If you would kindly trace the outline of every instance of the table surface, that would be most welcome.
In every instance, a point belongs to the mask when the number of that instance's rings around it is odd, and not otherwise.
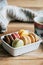
[[[27,53],[23,55],[16,57],[12,57],[9,53],[5,51],[1,44],[1,39],[0,41],[0,65],[43,65],[43,45],[41,44],[39,48],[36,50],[29,53]],[[43,0],[8,0],[8,4],[13,5],[20,6],[33,9],[38,10],[43,9]],[[0,34],[1,37],[3,35],[9,33],[20,30],[21,29],[26,29],[30,30],[34,32],[34,24],[24,23],[10,23],[8,26],[7,32],[6,32],[2,34]]]
[[[0,65],[15,65],[13,64],[18,65],[23,65],[21,64],[26,65],[43,65],[43,45],[41,44],[39,48],[36,50],[29,53],[27,53],[17,57],[12,57],[9,53],[5,51],[1,44],[1,40],[0,43]],[[10,23],[8,26],[7,32],[3,33],[5,34],[0,34],[1,37],[3,35],[9,33],[20,30],[21,29],[26,29],[30,30],[34,32],[34,24],[24,23]]]
[[[43,10],[43,0],[7,0],[8,2],[8,4],[18,6],[28,8],[36,10],[41,10],[39,9]]]

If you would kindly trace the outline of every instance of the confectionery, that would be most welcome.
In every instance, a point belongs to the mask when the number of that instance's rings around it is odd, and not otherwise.
[[[25,36],[27,36],[29,32],[27,30],[23,30],[23,29],[19,31],[18,32],[20,36],[20,37]]]
[[[6,43],[11,44],[11,42],[7,34],[5,37],[4,35],[4,39]]]
[[[39,39],[39,38],[36,34],[32,32],[27,32],[29,31],[25,30],[21,29],[23,30],[18,31],[18,33],[13,33],[9,35],[5,35],[3,40],[10,45],[15,48],[18,47],[19,47],[33,43],[38,41]]]
[[[10,40],[12,46],[12,41],[14,40],[12,36],[10,35],[8,35],[8,36]]]
[[[29,33],[29,37],[30,35],[34,37],[35,41],[35,42],[39,40],[39,38],[35,33],[31,32]]]
[[[24,41],[24,45],[30,44],[31,42],[31,38],[28,36],[23,36],[20,38]]]
[[[10,35],[14,38],[12,39],[20,38],[19,34],[18,33],[14,33]]]
[[[23,36],[20,38],[24,41],[24,45],[28,44],[28,41],[26,37],[24,36]]]
[[[28,41],[28,44],[31,44],[32,42],[30,36],[26,36]]]
[[[23,40],[18,39],[16,38],[12,43],[12,47],[16,48],[19,47],[24,46],[24,44]]]
[[[29,35],[31,39],[31,42],[34,43],[35,41],[35,39],[33,35]]]

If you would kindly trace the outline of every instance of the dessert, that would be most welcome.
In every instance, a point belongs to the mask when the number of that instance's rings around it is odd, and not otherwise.
[[[28,32],[27,30],[20,30],[20,32],[19,30],[17,34],[16,32],[11,34],[12,35],[8,35],[4,36],[4,41],[13,47],[16,47],[14,48],[19,47],[26,45],[36,42],[40,39],[39,38],[36,34],[32,32]]]
[[[10,45],[12,45],[13,40],[14,40],[12,36],[10,35],[8,35],[8,36],[10,40]]]
[[[4,41],[9,44],[11,44],[11,42],[7,34],[5,37],[4,35]]]
[[[35,39],[33,35],[29,35],[29,36],[31,39],[31,43],[34,43],[35,41]]]
[[[12,36],[10,35],[8,35],[8,36],[11,42],[12,41],[14,40]]]
[[[30,44],[31,42],[31,38],[28,36],[23,36],[20,38],[24,41],[24,45]]]
[[[24,45],[28,44],[28,41],[26,37],[24,36],[23,36],[20,38],[24,41]]]
[[[34,40],[35,42],[39,40],[39,38],[35,33],[31,32],[27,35],[35,37],[34,38]]]
[[[12,43],[12,47],[15,47],[13,48],[24,46],[24,44],[23,40],[18,39],[16,38]]]
[[[23,29],[19,31],[18,30],[18,34],[21,36],[19,37],[26,36],[28,35],[28,31],[27,30],[23,30]]]
[[[10,35],[14,38],[12,39],[20,38],[19,34],[18,33],[14,33]]]
[[[28,44],[32,43],[31,42],[31,38],[28,36],[27,35]]]

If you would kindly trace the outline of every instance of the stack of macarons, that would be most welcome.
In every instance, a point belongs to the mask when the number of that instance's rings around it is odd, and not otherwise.
[[[17,33],[13,33],[10,35],[5,35],[3,39],[4,41],[13,47],[19,47],[24,46],[24,43],[22,39],[21,41],[19,34]]]
[[[39,37],[35,34],[32,32],[30,32],[26,30],[21,29],[23,30],[19,30],[17,34],[16,32],[11,34],[12,35],[5,35],[3,39],[4,39],[4,41],[13,47],[14,47],[14,48],[23,46],[29,44],[33,43],[39,40]]]
[[[24,41],[24,45],[26,45],[32,43],[33,43],[39,40],[39,38],[35,33],[27,31],[28,30],[21,30],[17,33],[19,34],[21,39]]]

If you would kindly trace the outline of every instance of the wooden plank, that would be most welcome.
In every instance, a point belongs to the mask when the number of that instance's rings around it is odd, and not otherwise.
[[[43,65],[43,60],[5,60],[7,59],[0,61],[0,65]]]
[[[5,34],[9,33],[20,30],[21,29],[27,29],[34,32],[34,24],[24,23],[10,23],[8,26],[7,30],[8,31],[2,34],[0,34],[0,36]]]
[[[13,5],[25,7],[40,7],[41,8],[42,7],[43,9],[43,0],[8,0],[8,3],[11,5]]]

